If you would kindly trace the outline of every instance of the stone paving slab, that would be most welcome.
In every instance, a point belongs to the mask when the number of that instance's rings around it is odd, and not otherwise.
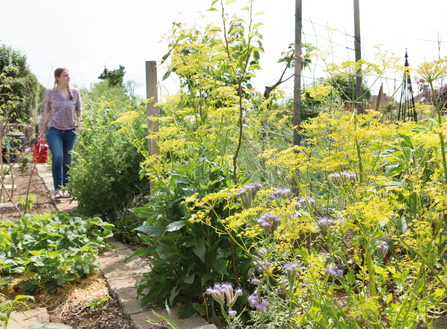
[[[17,322],[11,320],[6,329],[33,329],[33,323],[38,322],[42,324],[45,324],[49,322],[49,316],[45,308],[39,308],[34,310],[23,312],[26,314],[26,318],[22,313],[13,313],[12,316]]]
[[[174,321],[177,327],[181,329],[201,329],[199,328],[208,329],[217,329],[215,325],[210,325],[202,318],[197,314],[196,314],[189,318],[185,319],[178,319],[178,315],[180,307],[174,305],[171,309],[174,317]],[[151,325],[147,322],[147,317],[160,321],[161,319],[156,316],[152,311],[131,315],[131,320],[135,328],[144,329],[150,328]],[[158,314],[168,318],[168,314],[166,309],[158,308],[153,310]]]
[[[140,282],[144,274],[150,272],[150,266],[139,257],[134,257],[124,262],[126,258],[134,252],[114,238],[109,238],[111,249],[101,254],[98,260],[111,292],[120,304],[125,315],[130,318],[135,329],[147,329],[152,326],[146,321],[147,317],[156,318],[151,309],[142,306],[141,301],[136,299],[137,293],[135,286]],[[69,203],[70,199],[54,199],[54,192],[52,174],[47,169],[46,164],[37,164],[38,174],[44,181],[58,210],[66,212],[75,212],[77,207],[77,202]],[[177,327],[180,329],[217,329],[216,326],[209,324],[197,314],[187,319],[178,319],[178,311],[179,307],[175,306],[172,309]],[[157,309],[157,313],[167,316],[166,309]],[[25,327],[18,327],[22,329],[29,329]]]

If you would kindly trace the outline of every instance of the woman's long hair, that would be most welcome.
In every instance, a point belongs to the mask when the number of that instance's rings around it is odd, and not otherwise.
[[[57,77],[60,77],[64,70],[65,71],[70,72],[65,68],[57,68],[54,73],[55,80],[54,87],[56,87],[57,83]],[[72,99],[74,98],[72,92],[70,85],[68,85],[67,88],[70,95],[70,100],[74,100]]]

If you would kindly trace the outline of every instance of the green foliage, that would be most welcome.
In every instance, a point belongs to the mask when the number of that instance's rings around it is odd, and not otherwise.
[[[29,194],[26,196],[19,196],[17,199],[17,206],[21,211],[25,212],[25,213],[30,211],[32,208],[33,207],[36,196],[35,194]]]
[[[26,123],[35,120],[39,97],[39,93],[42,88],[34,74],[30,71],[26,63],[26,56],[19,51],[5,45],[0,45],[0,115],[2,121],[7,121],[12,123],[19,122]]]
[[[106,296],[100,300],[90,302],[87,306],[88,307],[92,310],[98,307],[102,311],[107,311],[108,309],[108,307],[104,305],[103,304],[111,298],[108,296]]]
[[[17,322],[12,316],[12,312],[13,314],[15,312],[24,314],[24,310],[23,312],[18,306],[24,306],[29,309],[29,307],[21,300],[26,299],[35,299],[31,296],[27,296],[17,295],[14,300],[6,300],[1,303],[0,304],[0,325],[5,329],[8,327],[8,323],[12,320],[12,321]],[[0,292],[0,296],[2,295]]]
[[[100,214],[113,222],[117,220],[118,213],[133,203],[134,199],[140,195],[148,193],[149,185],[147,179],[140,179],[139,173],[140,169],[140,163],[145,159],[139,151],[139,146],[143,147],[147,133],[145,126],[146,122],[146,107],[144,103],[138,104],[124,96],[122,86],[110,89],[105,88],[101,98],[94,100],[90,98],[86,103],[86,109],[83,114],[83,125],[84,129],[78,137],[71,169],[68,190],[78,201],[78,210],[87,215]],[[130,125],[123,129],[124,124],[119,120],[126,111],[131,111],[133,122],[124,121]],[[94,87],[93,92],[97,92],[106,85],[102,83]],[[115,100],[114,96],[117,91],[122,97]],[[142,142],[137,146],[134,142],[136,138]],[[136,134],[129,136],[125,131],[131,131]]]
[[[232,171],[227,167],[223,167],[216,162],[216,158],[208,155],[203,147],[189,151],[187,160],[173,171],[166,183],[160,181],[156,183],[154,195],[145,206],[135,209],[134,214],[142,218],[146,218],[148,222],[135,230],[141,233],[142,240],[151,246],[146,249],[139,249],[132,256],[151,254],[154,258],[151,271],[145,275],[143,280],[138,286],[138,293],[142,294],[145,289],[149,288],[149,292],[142,299],[143,304],[159,302],[167,298],[171,306],[178,300],[186,303],[181,310],[181,317],[190,317],[195,311],[193,302],[199,300],[203,301],[202,296],[203,288],[219,280],[234,281],[232,265],[231,246],[229,238],[220,236],[214,229],[206,225],[194,224],[194,215],[183,202],[187,198],[194,195],[202,197],[209,193],[215,192],[231,185]],[[248,259],[236,251],[235,259],[241,285],[247,285],[247,273],[252,263]],[[225,217],[229,210],[224,208],[225,203],[216,205],[216,212]],[[212,224],[218,227],[222,227],[215,216]]]
[[[103,71],[98,78],[99,79],[103,80],[108,81],[111,87],[120,86],[124,85],[123,84],[123,79],[125,72],[125,67],[120,65],[119,64],[119,69],[113,70],[108,70],[105,66]]]
[[[0,221],[0,265],[4,273],[13,274],[20,273],[24,275],[23,279],[15,286],[24,291],[33,293],[47,287],[50,294],[54,293],[67,282],[90,276],[94,270],[99,270],[99,263],[93,259],[97,257],[99,249],[106,249],[108,244],[106,238],[111,237],[113,225],[103,222],[99,217],[89,218],[63,213],[53,213],[41,215],[24,215],[20,221],[13,222],[6,220]]]
[[[332,85],[339,96],[344,102],[352,102],[352,100],[356,99],[356,77],[350,76],[346,74],[339,73],[330,77],[327,82]],[[371,92],[365,83],[363,83],[361,90],[362,99],[367,100],[371,98]]]

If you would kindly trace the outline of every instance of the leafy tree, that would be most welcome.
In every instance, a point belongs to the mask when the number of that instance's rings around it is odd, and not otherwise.
[[[113,70],[108,70],[105,66],[103,71],[98,78],[99,79],[103,80],[108,81],[111,87],[117,86],[119,85],[123,85],[123,79],[125,72],[125,67],[120,65],[119,64],[119,69]]]
[[[0,112],[1,120],[11,122],[28,122],[35,119],[39,100],[39,93],[43,87],[38,81],[36,77],[30,70],[26,62],[26,56],[19,51],[9,46],[1,45],[0,48]]]

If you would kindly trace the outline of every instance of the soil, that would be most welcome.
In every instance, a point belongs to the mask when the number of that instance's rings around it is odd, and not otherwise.
[[[75,329],[79,328],[112,329],[128,329],[133,328],[131,321],[127,318],[118,302],[111,296],[104,278],[102,278],[102,274],[98,274],[101,278],[89,278],[77,283],[76,290],[70,295],[66,291],[73,288],[60,289],[58,293],[52,296],[46,295],[43,291],[40,296],[35,296],[37,302],[41,301],[41,303],[29,303],[30,307],[34,308],[41,307],[46,307],[50,318],[50,322],[55,323],[62,323],[70,326]],[[20,196],[26,196],[29,187],[29,194],[34,194],[35,198],[31,210],[27,213],[34,214],[41,214],[52,211],[57,211],[56,207],[44,182],[37,174],[36,168],[31,176],[32,163],[29,169],[21,172],[18,165],[14,165],[12,169],[13,175],[4,175],[4,185],[14,185],[13,191],[7,190],[8,194],[12,194],[12,198],[20,210],[21,207]],[[5,198],[1,200],[0,207],[0,219],[20,220],[21,215],[17,209],[11,204],[10,199]],[[90,302],[94,302],[100,300],[109,294],[109,299],[100,305],[93,308],[87,306]],[[12,294],[5,293],[8,298],[13,298]]]
[[[23,200],[28,193],[35,196],[31,210],[27,213],[34,214],[42,214],[48,212],[57,210],[48,190],[45,185],[42,178],[37,175],[37,169],[34,169],[34,172],[31,178],[31,168],[23,172],[19,170],[19,166],[16,163],[12,168],[12,175],[10,174],[4,176],[4,185],[8,187],[14,185],[15,187],[12,191],[9,187],[6,191],[3,191],[4,198],[2,198],[0,205],[0,219],[20,220],[25,205],[22,206]],[[8,197],[8,195],[12,195],[12,199],[19,209],[15,208]],[[4,165],[3,171],[8,170],[8,168]]]

